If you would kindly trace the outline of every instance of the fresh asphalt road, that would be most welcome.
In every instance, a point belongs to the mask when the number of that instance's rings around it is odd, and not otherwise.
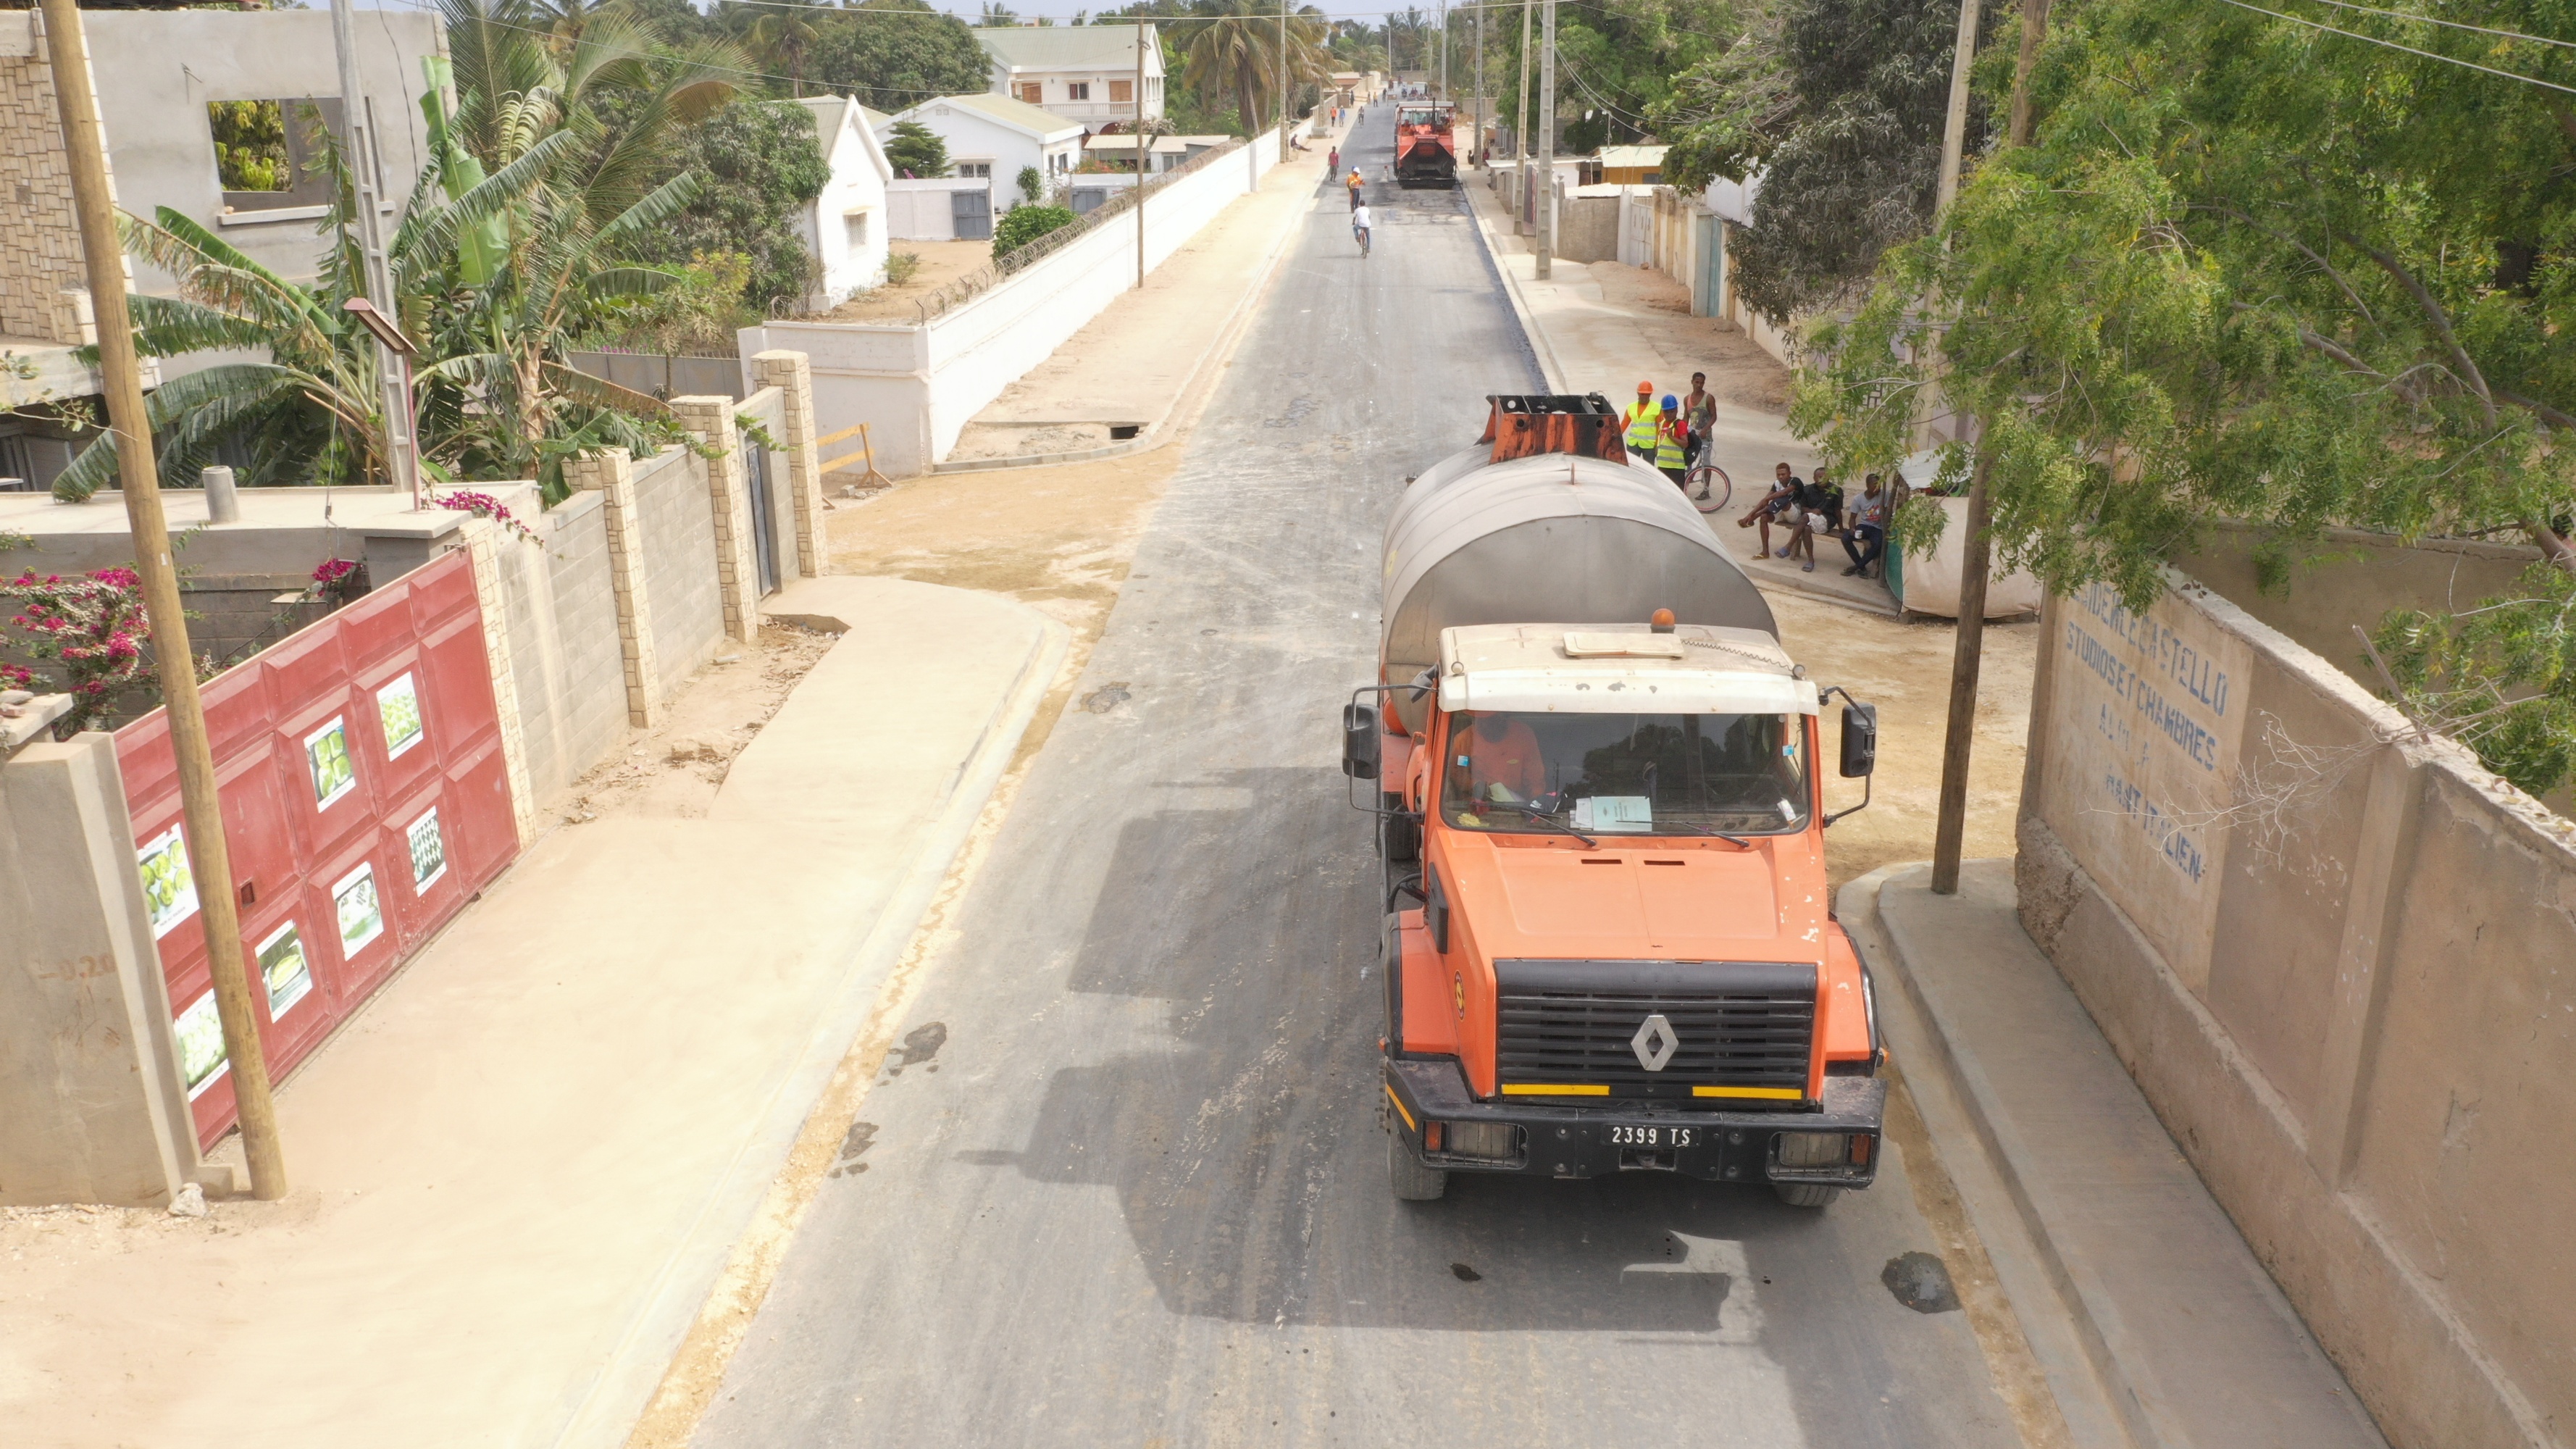
[[[695,1441],[708,1449],[835,1445],[1538,1445],[1949,1446],[2017,1443],[1963,1312],[1914,1312],[1881,1281],[1892,1258],[1936,1247],[1895,1152],[1874,1187],[1819,1213],[1781,1206],[1768,1192],[1637,1174],[1583,1183],[1455,1178],[1445,1201],[1407,1205],[1389,1196],[1374,1060],[1381,1010],[1370,820],[1344,803],[1337,709],[1373,671],[1380,527],[1406,476],[1475,438],[1488,392],[1538,389],[1535,366],[1458,196],[1380,185],[1376,255],[1358,257],[1338,187],[1320,194],[1160,506],[1069,712],[1044,745],[834,1176],[825,1181]],[[1377,106],[1354,159],[1374,182],[1391,159],[1391,107]]]

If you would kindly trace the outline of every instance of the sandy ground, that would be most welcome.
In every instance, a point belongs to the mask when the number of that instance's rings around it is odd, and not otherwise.
[[[735,757],[754,738],[838,636],[769,622],[752,648],[728,646],[667,704],[661,724],[630,739],[624,752],[596,765],[546,807],[551,820],[576,825],[604,818],[705,818]]]
[[[802,320],[911,323],[918,320],[916,302],[941,286],[992,260],[990,241],[898,241],[891,245],[891,252],[916,254],[922,265],[910,282],[872,287],[822,314]]]

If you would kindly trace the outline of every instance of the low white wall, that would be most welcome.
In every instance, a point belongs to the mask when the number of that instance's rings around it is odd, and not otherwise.
[[[1101,225],[1042,261],[924,325],[770,322],[738,333],[741,357],[776,348],[806,352],[811,361],[818,431],[827,435],[869,422],[878,468],[894,477],[916,476],[945,457],[970,419],[1135,285],[1137,237],[1132,218]],[[1149,272],[1187,243],[1231,202],[1253,190],[1278,161],[1275,130],[1148,194],[1144,264]]]
[[[887,184],[887,236],[896,241],[942,241],[955,239],[952,193],[960,191],[992,190],[992,182],[985,178],[940,178],[932,179],[898,179]]]

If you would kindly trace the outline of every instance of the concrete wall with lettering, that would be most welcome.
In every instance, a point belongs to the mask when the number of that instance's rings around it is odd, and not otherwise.
[[[2206,588],[2175,575],[2173,591],[2141,613],[2100,589],[2047,603],[2025,778],[2017,873],[2024,924],[2078,993],[2173,1135],[2397,1445],[2537,1446],[2563,1443],[2553,1426],[2576,1421],[2576,1255],[2555,1250],[2576,1202],[2576,938],[2576,826],[2484,771],[2463,747],[2416,732],[2333,664]]]

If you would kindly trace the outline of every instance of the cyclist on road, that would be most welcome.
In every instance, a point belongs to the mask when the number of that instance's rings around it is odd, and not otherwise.
[[[1371,248],[1371,235],[1373,220],[1369,207],[1363,202],[1355,208],[1351,215],[1353,233],[1360,246],[1364,258],[1368,256]]]

